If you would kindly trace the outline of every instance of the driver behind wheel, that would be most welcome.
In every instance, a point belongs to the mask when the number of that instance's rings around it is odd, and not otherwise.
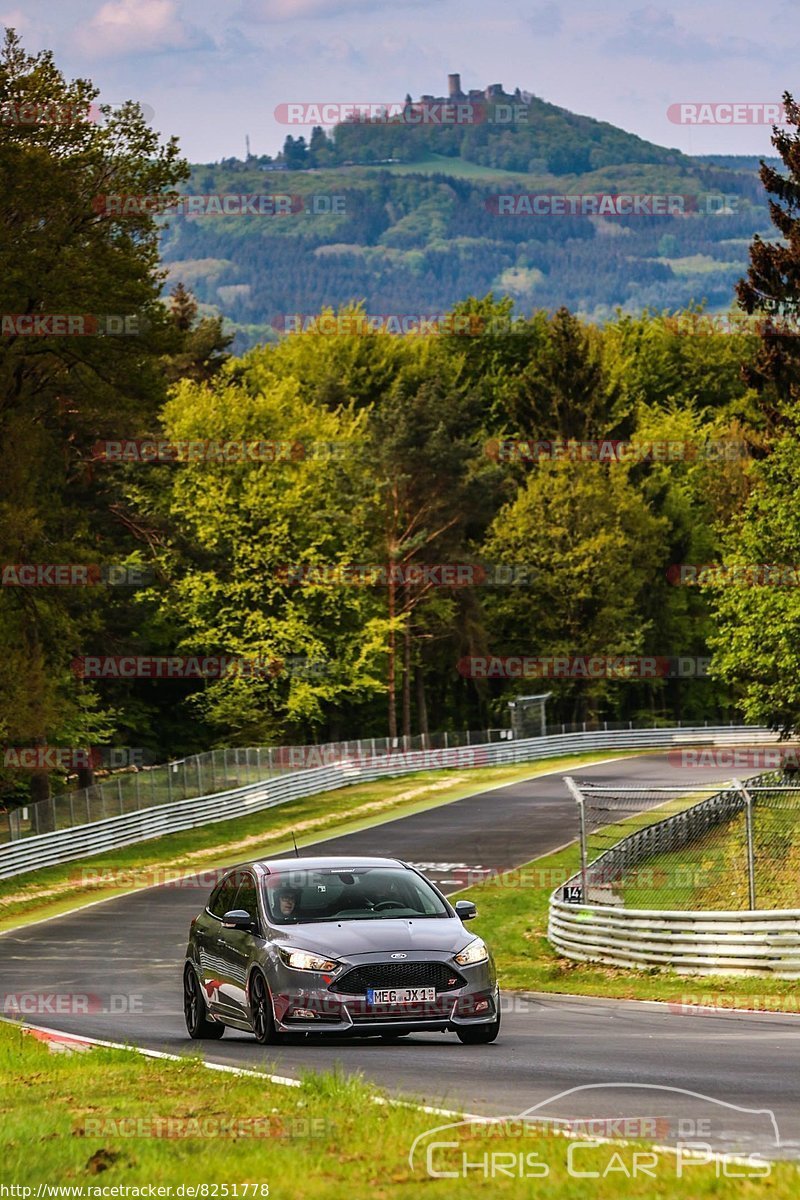
[[[277,896],[278,906],[278,914],[282,920],[298,919],[298,904],[299,896],[295,889],[285,887],[280,889]]]

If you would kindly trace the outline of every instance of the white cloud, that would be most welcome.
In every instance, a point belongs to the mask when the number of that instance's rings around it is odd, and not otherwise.
[[[691,63],[705,63],[712,59],[744,58],[756,56],[763,49],[749,39],[729,35],[725,32],[715,31],[713,35],[703,36],[692,31],[688,26],[679,24],[673,15],[653,6],[629,12],[627,22],[605,42],[607,49],[617,53],[637,55],[651,61],[661,61],[683,67]]]
[[[78,46],[88,55],[99,58],[202,48],[212,44],[204,34],[184,22],[178,14],[176,0],[107,0],[77,35]]]
[[[551,0],[547,0],[547,2],[534,5],[528,12],[528,23],[538,36],[555,36],[564,31],[564,17],[557,5]]]
[[[0,14],[0,25],[12,28],[21,29],[24,25],[32,24],[29,17],[25,14],[21,8],[17,8]]]
[[[255,4],[248,4],[239,11],[237,18],[263,22],[278,22],[337,17],[351,13],[366,12],[372,13],[384,8],[394,5],[394,0],[260,0]],[[416,4],[423,0],[411,0]]]

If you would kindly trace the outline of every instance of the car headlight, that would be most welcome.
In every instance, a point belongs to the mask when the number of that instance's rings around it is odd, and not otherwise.
[[[477,938],[472,941],[459,953],[455,956],[454,961],[461,965],[472,965],[487,960],[489,955],[486,945],[481,938]]]
[[[338,969],[340,964],[333,960],[328,959],[322,956],[298,949],[280,947],[278,952],[283,962],[291,968],[299,970],[307,970],[331,973]]]

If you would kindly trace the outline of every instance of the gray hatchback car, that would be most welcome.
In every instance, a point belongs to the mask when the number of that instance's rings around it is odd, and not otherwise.
[[[260,1043],[268,1044],[289,1033],[376,1036],[389,1040],[414,1032],[454,1031],[464,1044],[492,1043],[500,1029],[500,1000],[493,957],[481,938],[469,934],[463,923],[477,916],[475,905],[462,899],[453,906],[429,880],[401,860],[382,858],[303,857],[253,862],[233,868],[220,880],[203,911],[191,923],[183,980],[185,1020],[191,1038],[220,1038],[226,1026],[253,1032]]]

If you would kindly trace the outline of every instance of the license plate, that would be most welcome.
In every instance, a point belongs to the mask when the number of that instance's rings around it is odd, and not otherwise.
[[[436,987],[419,987],[417,988],[373,989],[367,989],[366,997],[369,1004],[410,1004],[436,1000]]]

